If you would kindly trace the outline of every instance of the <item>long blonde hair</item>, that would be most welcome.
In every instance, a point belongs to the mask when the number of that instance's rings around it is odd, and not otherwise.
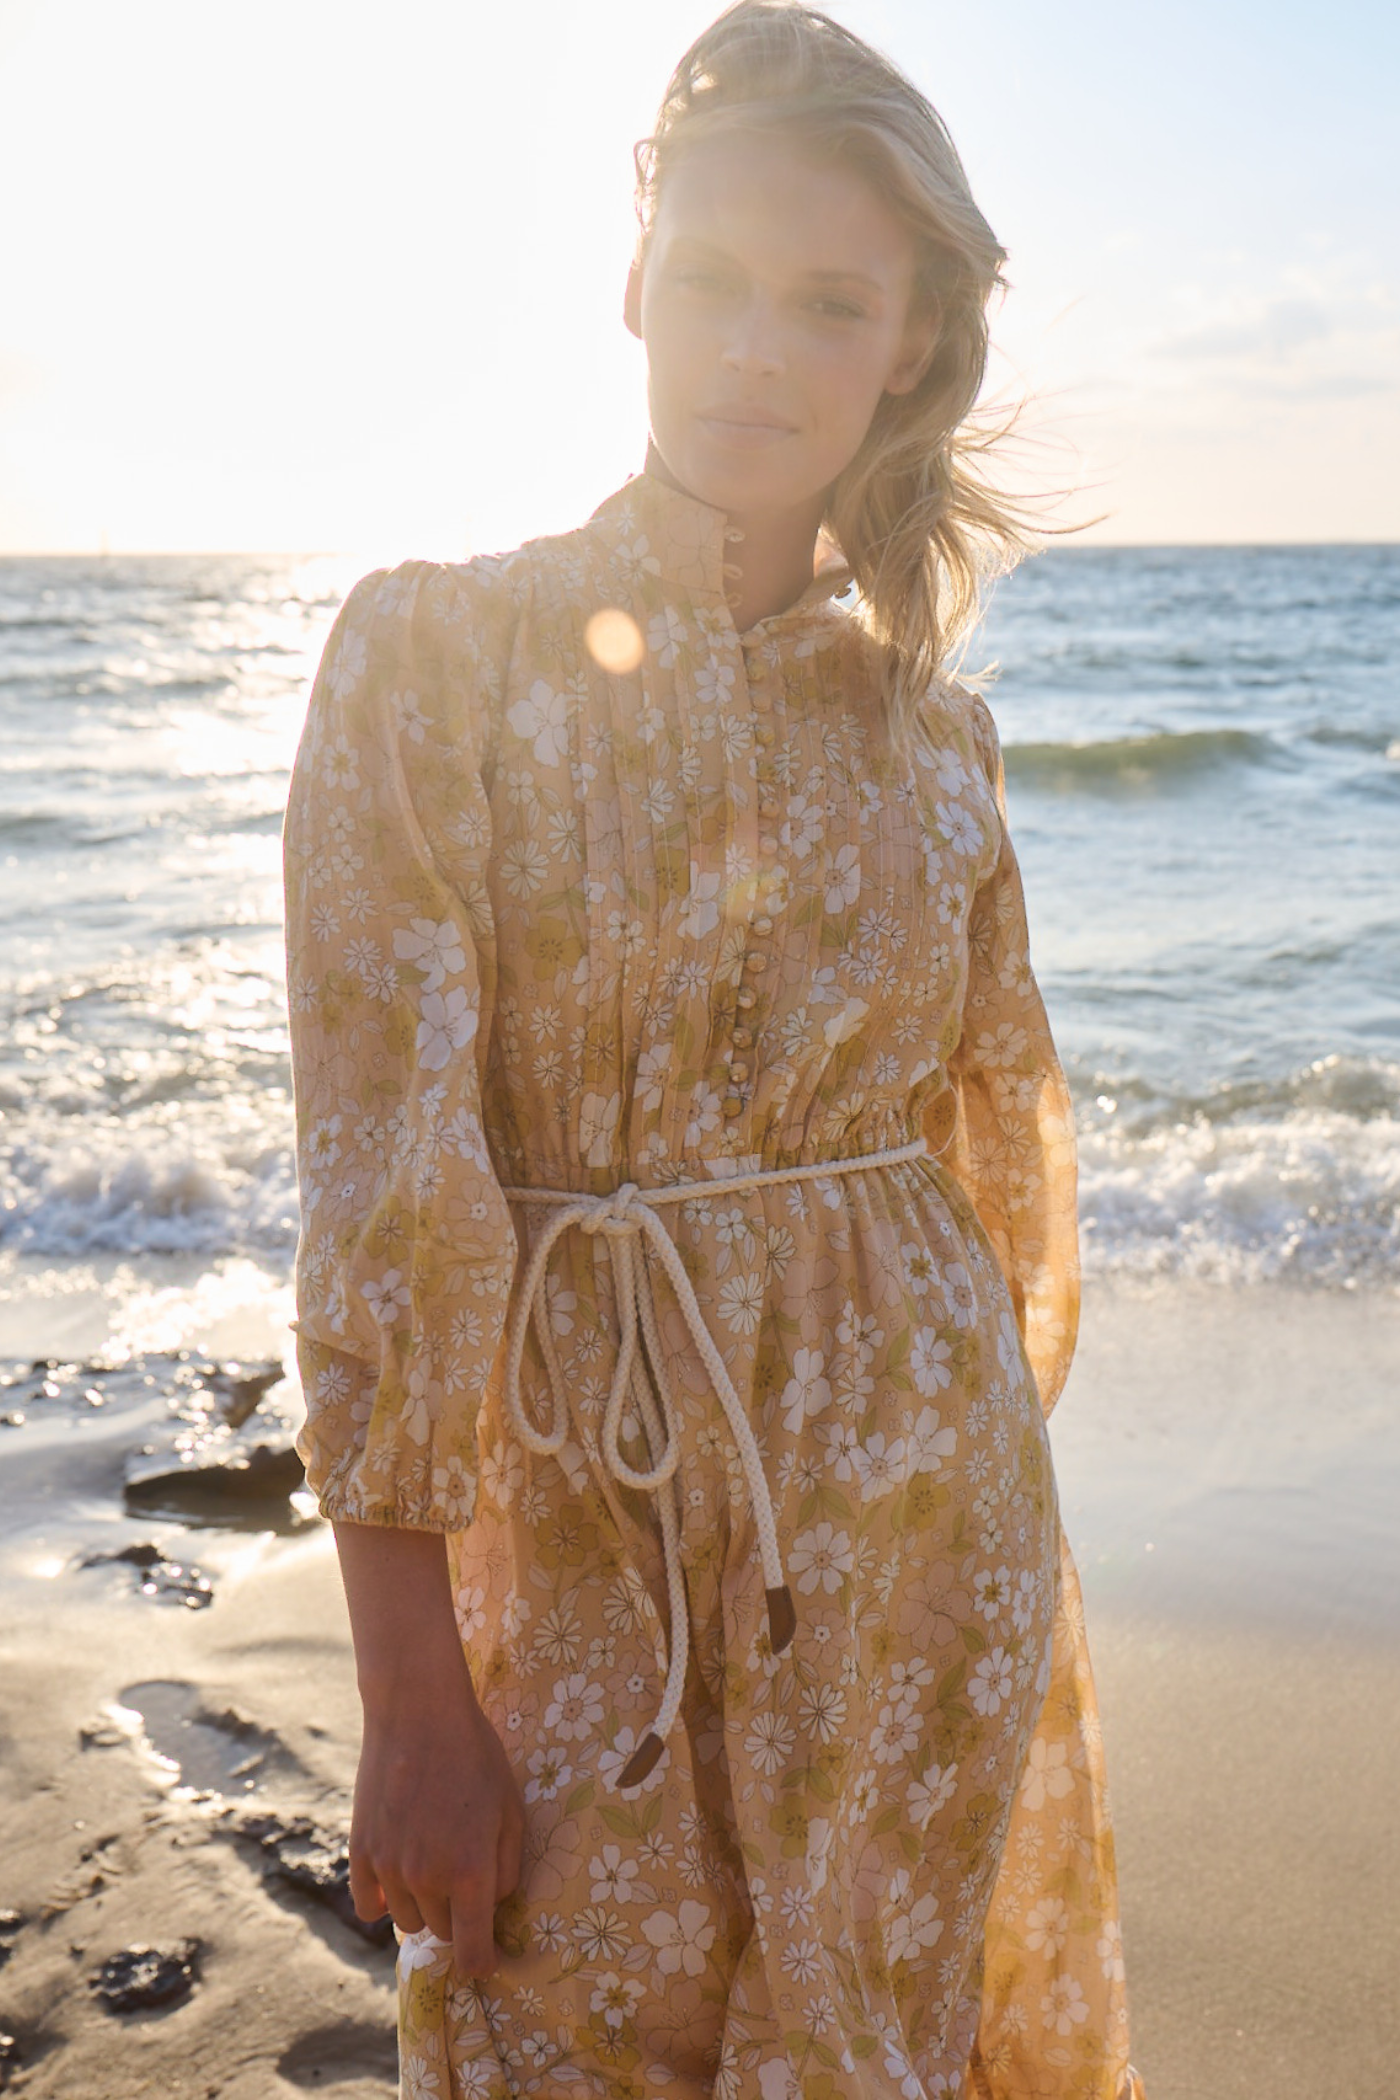
[[[976,621],[986,580],[1013,565],[1032,543],[1024,507],[996,491],[980,471],[982,460],[1006,427],[972,417],[988,357],[988,301],[1003,281],[1005,253],[973,199],[963,166],[938,112],[893,63],[827,16],[796,0],[737,0],[687,50],[668,85],[653,134],[636,148],[638,213],[644,252],[668,171],[696,142],[723,132],[784,132],[802,148],[862,173],[898,214],[916,242],[915,302],[937,308],[939,337],[929,367],[911,394],[884,396],[861,448],[833,487],[826,523],[840,543],[861,595],[862,617],[887,651],[886,693],[896,736],[914,730],[958,644]]]

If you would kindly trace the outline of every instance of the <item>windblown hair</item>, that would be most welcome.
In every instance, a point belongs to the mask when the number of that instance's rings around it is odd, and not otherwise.
[[[886,695],[896,738],[913,731],[959,643],[976,621],[986,580],[1014,565],[1031,543],[1023,508],[993,489],[979,468],[1004,428],[973,416],[988,357],[987,303],[1003,280],[1004,252],[973,199],[963,166],[938,112],[893,64],[846,29],[800,0],[737,0],[691,45],[666,90],[653,135],[636,147],[638,213],[643,255],[668,173],[695,144],[718,135],[781,133],[802,151],[859,172],[902,218],[918,256],[913,300],[938,316],[938,339],[930,365],[912,393],[884,396],[857,455],[833,486],[826,523],[839,542],[861,594],[862,616],[887,653]]]

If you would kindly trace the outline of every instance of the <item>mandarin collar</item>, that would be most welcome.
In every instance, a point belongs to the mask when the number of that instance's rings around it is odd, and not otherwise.
[[[647,572],[696,598],[703,595],[724,603],[727,566],[742,535],[730,526],[728,514],[676,488],[646,467],[597,507],[593,518],[614,523],[636,538],[627,553],[634,566],[639,556]],[[838,544],[823,530],[815,549],[813,581],[790,606],[754,624],[754,634],[790,621],[823,606],[851,583],[851,572]]]

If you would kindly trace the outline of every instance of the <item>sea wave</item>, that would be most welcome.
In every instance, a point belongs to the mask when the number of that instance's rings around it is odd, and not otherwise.
[[[1044,792],[1132,792],[1194,783],[1201,776],[1241,765],[1265,763],[1281,755],[1272,737],[1238,728],[1149,734],[1082,742],[1025,742],[1006,745],[1004,755],[1008,777]]]
[[[1181,1276],[1241,1284],[1279,1278],[1329,1285],[1392,1279],[1400,1270],[1400,1119],[1318,1107],[1219,1123],[1200,1116],[1155,1127],[1086,1126],[1080,1138],[1081,1213],[1085,1266],[1089,1273]],[[288,1266],[297,1238],[296,1190],[289,1110],[228,1121],[228,1103],[183,1104],[178,1118],[136,1128],[85,1119],[35,1132],[12,1149],[0,1182],[0,1245],[15,1252],[55,1259],[175,1253],[251,1257],[272,1268]]]
[[[1250,1283],[1282,1278],[1331,1285],[1393,1280],[1400,1271],[1400,1120],[1392,1116],[1355,1117],[1333,1109],[1299,1109],[1272,1119],[1244,1118],[1222,1123],[1202,1116],[1144,1132],[1104,1127],[1083,1132],[1080,1147],[1080,1197],[1085,1266],[1088,1272],[1185,1276],[1219,1282]]]

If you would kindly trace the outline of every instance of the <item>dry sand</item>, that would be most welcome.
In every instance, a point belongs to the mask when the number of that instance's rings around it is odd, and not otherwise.
[[[1081,1354],[1055,1426],[1065,1519],[1085,1574],[1120,1836],[1136,2047],[1151,2100],[1389,2100],[1400,2093],[1397,1775],[1400,1416],[1400,1297],[1172,1288],[1090,1292]],[[310,2090],[360,2100],[393,2092],[391,1964],[323,1906],[266,1875],[257,1845],[230,1835],[235,1810],[311,1811],[323,1826],[344,1828],[358,1725],[348,1645],[330,1540],[322,1526],[289,1537],[143,1522],[120,1512],[119,1420],[55,1429],[41,1474],[22,1459],[36,1425],[0,1432],[1,1606],[0,1904],[23,1914],[0,1978],[0,2026],[19,2040],[10,2090],[41,2100],[272,2100]],[[165,2012],[114,2014],[101,2008],[87,1982],[105,1958],[131,1943],[202,1940],[197,1987]],[[128,1567],[75,1568],[80,1552],[150,1537],[208,1572],[215,1601],[197,1612],[151,1602]],[[266,1333],[210,1335],[215,1351],[265,1348]],[[74,1352],[95,1342],[76,1322],[62,1342]]]

